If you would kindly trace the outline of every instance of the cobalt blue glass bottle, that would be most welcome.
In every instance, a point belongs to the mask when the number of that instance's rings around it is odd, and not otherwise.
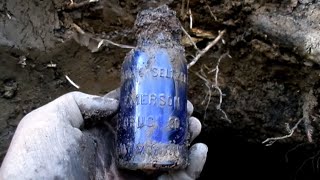
[[[117,149],[118,163],[120,167],[134,170],[139,169],[147,170],[172,169],[178,169],[186,167],[188,160],[188,132],[187,109],[187,66],[184,53],[184,47],[180,44],[181,32],[181,26],[174,12],[165,5],[157,8],[143,11],[138,14],[135,24],[137,32],[137,47],[128,53],[123,64],[121,74],[120,107],[119,120],[117,126],[117,140],[116,145]]]

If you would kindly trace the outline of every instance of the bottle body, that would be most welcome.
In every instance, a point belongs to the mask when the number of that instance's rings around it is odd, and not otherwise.
[[[177,169],[186,167],[188,159],[188,131],[187,108],[187,68],[183,50],[161,46],[139,46],[128,54],[124,61],[121,74],[120,109],[119,118],[117,128],[117,139],[116,143],[118,159],[118,166],[133,170],[138,169]]]

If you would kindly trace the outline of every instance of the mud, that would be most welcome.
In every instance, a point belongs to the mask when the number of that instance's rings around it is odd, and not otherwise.
[[[61,0],[47,1],[28,1],[12,0],[0,2],[0,130],[0,155],[2,159],[17,125],[25,114],[67,92],[77,90],[65,78],[66,74],[79,85],[82,92],[102,95],[118,87],[120,83],[120,70],[124,57],[129,50],[106,44],[97,49],[98,40],[104,38],[119,43],[135,46],[135,33],[132,27],[137,13],[147,7],[168,3],[171,8],[176,10],[182,25],[193,35],[189,29],[190,21],[187,9],[191,9],[194,28],[209,32],[216,36],[219,30],[228,30],[223,39],[225,43],[220,42],[206,53],[189,72],[189,98],[195,107],[194,115],[201,120],[203,127],[202,133],[194,142],[203,142],[209,145],[208,160],[200,179],[224,177],[224,179],[236,178],[257,179],[319,179],[319,173],[319,98],[320,94],[319,67],[319,1],[273,1],[269,0],[263,1],[199,1],[191,0],[182,6],[181,1],[162,1],[158,3],[141,1],[103,1],[74,8],[66,8],[69,2]],[[219,93],[211,88],[212,94],[209,106],[206,108],[208,89],[203,81],[194,72],[203,72],[208,80],[214,82],[214,73],[208,73],[214,68],[220,56],[228,51],[232,58],[223,58],[219,65],[218,84],[224,94],[221,106],[232,123],[226,121],[222,112],[215,107],[219,104]],[[270,146],[261,143],[269,137],[288,135],[288,125],[291,129],[301,118],[306,119],[297,128],[291,137],[277,141]],[[74,30],[73,22],[82,28],[87,36],[73,40]],[[205,36],[197,37],[197,47],[203,48],[213,39]],[[186,50],[186,58],[190,62],[196,52],[191,45]],[[56,68],[49,68],[47,64],[56,64]]]

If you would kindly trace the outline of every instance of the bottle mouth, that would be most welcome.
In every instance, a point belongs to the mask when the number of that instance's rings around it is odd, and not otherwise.
[[[181,29],[181,24],[179,20],[176,16],[176,12],[172,10],[166,5],[163,5],[156,8],[144,10],[139,13],[138,14],[135,23],[135,27],[137,34],[140,34],[144,32],[150,32],[147,34],[151,34],[163,32],[167,32],[172,34],[176,36],[182,32]]]

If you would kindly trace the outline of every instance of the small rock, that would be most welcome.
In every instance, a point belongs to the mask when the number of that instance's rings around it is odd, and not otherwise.
[[[18,87],[18,85],[16,81],[11,79],[7,79],[9,80],[5,80],[3,84],[3,89],[4,91],[2,96],[5,98],[9,99],[13,98],[16,94]]]

